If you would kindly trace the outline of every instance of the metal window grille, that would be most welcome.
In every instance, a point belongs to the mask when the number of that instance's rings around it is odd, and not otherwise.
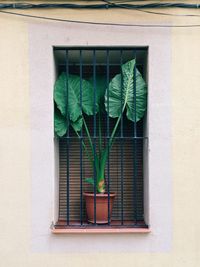
[[[120,122],[114,143],[108,158],[105,171],[106,191],[108,195],[108,223],[99,225],[96,221],[96,197],[97,193],[95,189],[96,183],[96,174],[93,170],[84,151],[83,142],[87,143],[87,133],[83,127],[78,138],[71,127],[69,128],[65,136],[59,139],[59,212],[58,221],[55,226],[57,228],[118,227],[148,227],[144,220],[144,161],[148,139],[146,131],[146,117],[137,122],[128,121],[125,112]],[[105,87],[108,88],[109,82],[116,74],[120,74],[122,70],[121,66],[131,59],[135,59],[137,68],[145,80],[147,73],[147,48],[83,48],[59,48],[54,48],[58,75],[65,71],[67,77],[70,74],[78,75],[82,79],[91,80],[94,92],[93,105],[95,110],[96,99],[97,75],[105,76]],[[92,138],[92,143],[94,151],[98,149],[99,132],[98,117],[96,113],[92,116],[83,115],[87,124]],[[105,112],[101,118],[101,131],[103,143],[109,142],[112,130],[117,120],[112,118]],[[94,222],[90,224],[87,220],[84,192],[94,191]],[[112,215],[110,212],[110,196],[111,192],[115,192],[116,196],[114,201]],[[93,187],[85,182],[85,178],[94,176],[94,185]],[[136,80],[133,84],[134,88],[134,108],[136,108]],[[80,83],[80,107],[82,110],[82,83]],[[68,101],[68,92],[66,96],[66,101]],[[68,86],[68,82],[66,82],[66,89]]]

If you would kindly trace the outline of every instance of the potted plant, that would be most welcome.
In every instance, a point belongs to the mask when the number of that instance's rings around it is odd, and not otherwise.
[[[79,78],[79,76],[63,73],[59,76],[55,84],[54,95],[55,107],[54,120],[55,132],[60,137],[64,136],[70,125],[79,139],[81,129],[85,130],[87,136],[88,142],[82,141],[83,148],[91,164],[92,169],[95,177],[85,178],[85,182],[92,184],[94,192],[90,193],[85,192],[84,194],[86,201],[86,209],[89,222],[94,222],[94,196],[96,204],[96,223],[108,223],[108,196],[110,200],[110,217],[111,215],[115,193],[106,192],[105,171],[108,158],[113,145],[120,122],[124,113],[126,113],[126,117],[133,122],[138,121],[143,117],[146,110],[147,100],[147,90],[146,85],[140,73],[135,67],[135,61],[134,59],[122,65],[121,73],[116,75],[109,83],[108,89],[105,85],[105,77],[96,77],[96,81],[95,92],[91,81]],[[104,145],[102,141],[101,124],[101,117],[103,112],[107,112],[109,117],[117,118],[109,139]],[[89,116],[96,116],[98,123],[98,150],[94,149],[93,139],[92,139],[89,128],[85,119],[85,114]],[[136,92],[134,92],[134,79],[136,83]]]

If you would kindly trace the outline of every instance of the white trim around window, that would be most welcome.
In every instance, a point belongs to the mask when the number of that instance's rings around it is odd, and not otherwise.
[[[110,252],[166,252],[170,250],[172,239],[172,195],[171,172],[171,89],[170,78],[171,62],[170,39],[171,33],[169,29],[157,29],[125,28],[68,24],[42,23],[29,24],[29,52],[30,74],[30,103],[31,125],[31,238],[31,251],[40,252]],[[145,169],[145,200],[145,217],[152,232],[144,234],[137,233],[129,234],[107,234],[99,235],[93,234],[77,235],[56,235],[51,232],[50,225],[57,220],[58,210],[58,166],[57,147],[54,141],[53,116],[53,88],[56,75],[53,51],[53,46],[107,46],[111,47],[116,46],[143,46],[148,47],[148,116],[147,120],[149,141],[148,164]]]

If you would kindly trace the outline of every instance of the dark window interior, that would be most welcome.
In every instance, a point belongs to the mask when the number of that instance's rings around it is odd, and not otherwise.
[[[144,179],[143,171],[144,167],[143,156],[144,147],[147,141],[144,131],[144,118],[135,124],[128,120],[124,113],[123,118],[123,129],[119,126],[115,141],[109,157],[109,164],[106,168],[105,182],[107,183],[107,174],[109,169],[110,192],[116,192],[116,197],[114,203],[112,215],[112,220],[110,225],[104,225],[104,227],[120,226],[121,227],[136,227],[141,226],[146,227],[144,220]],[[70,128],[69,133],[70,139],[68,145],[66,136],[59,138],[59,217],[56,227],[98,227],[98,225],[92,225],[87,222],[84,197],[82,197],[82,208],[80,202],[80,171],[84,179],[92,176],[92,169],[84,151],[80,159],[80,141]],[[109,80],[121,71],[121,64],[131,59],[138,54],[138,60],[137,67],[144,77],[146,77],[146,64],[147,52],[145,49],[141,51],[136,49],[124,49],[114,50],[110,49],[109,72]],[[57,71],[58,77],[62,72],[66,72],[67,65],[68,73],[78,75],[80,74],[80,66],[79,57],[80,49],[76,49],[68,50],[68,57],[67,62],[65,55],[66,49],[55,50],[55,55],[57,63]],[[83,59],[82,68],[83,78],[86,79],[93,77],[94,65],[92,54],[93,49],[89,50],[82,50]],[[98,56],[98,50],[96,50],[97,58],[95,64],[96,75],[107,75],[106,50],[100,50]],[[102,124],[103,142],[107,143],[107,123],[108,117],[105,112],[101,118]],[[92,134],[94,127],[94,121],[92,116],[84,116]],[[88,192],[94,190],[90,184],[85,183],[83,178],[82,190]],[[109,118],[110,133],[117,119]],[[98,150],[98,122],[96,128],[97,135],[96,142],[96,146]],[[136,126],[138,139],[133,139],[135,126]],[[80,209],[82,214],[83,220],[80,225]],[[83,129],[82,135],[86,140],[86,134]],[[67,163],[68,167],[69,173],[67,178]],[[67,225],[67,212],[69,221]],[[123,223],[122,220],[122,212],[123,214]],[[84,58],[84,51],[86,53]],[[82,157],[82,162],[80,163]]]

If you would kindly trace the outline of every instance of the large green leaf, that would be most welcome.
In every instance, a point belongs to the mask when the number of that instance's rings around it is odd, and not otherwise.
[[[103,109],[104,102],[104,98],[106,87],[106,78],[105,76],[101,76],[97,75],[96,78],[96,101],[97,111],[98,113],[99,109]],[[92,76],[89,80],[90,84],[91,82],[92,87],[94,88],[94,81]],[[93,99],[94,95],[94,94],[92,94],[91,96]],[[95,90],[93,88],[93,91]],[[94,101],[94,99],[91,100]]]
[[[93,104],[91,96],[92,92],[92,88],[91,84],[87,81],[83,79],[81,80],[79,76],[73,75],[66,75],[66,73],[62,73],[59,77],[55,84],[54,91],[54,99],[56,103],[58,108],[63,116],[67,117],[67,113],[70,121],[75,122],[79,119],[82,114],[81,108],[80,97],[80,85],[82,88],[82,111],[88,115],[93,115]],[[68,95],[68,100],[67,98]]]
[[[56,106],[55,104],[54,111],[54,127],[56,134],[60,137],[64,136],[68,128],[67,124],[67,120],[66,119],[60,112]]]
[[[134,59],[122,65],[122,75],[118,74],[113,78],[109,84],[109,92],[106,91],[105,96],[105,105],[107,113],[108,111],[108,103],[109,105],[109,116],[114,118],[119,117],[126,109],[126,114],[128,119],[132,121],[139,121],[143,117],[146,110],[147,102],[147,89],[146,84],[141,75],[139,71],[136,68],[136,75],[134,75],[135,60]],[[134,79],[136,86],[136,99],[134,99]],[[134,101],[136,101],[136,111],[135,108]],[[109,94],[108,99],[107,94]]]
[[[68,129],[67,120],[61,113],[59,109],[58,109],[55,104],[54,111],[54,129],[56,133],[59,137],[61,137],[65,135]],[[83,123],[83,119],[81,115],[75,122],[71,121],[71,125],[74,130],[74,131],[79,132],[81,130]]]
[[[82,128],[83,122],[83,118],[81,115],[77,120],[76,122],[71,121],[71,125],[75,132],[79,132]]]

